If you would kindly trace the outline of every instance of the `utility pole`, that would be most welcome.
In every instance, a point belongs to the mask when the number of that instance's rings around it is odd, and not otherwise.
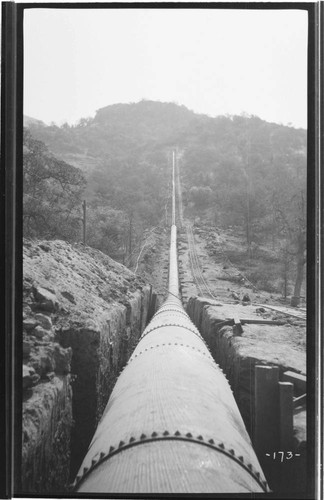
[[[86,245],[86,200],[84,200],[82,204],[83,212],[83,244]]]
[[[129,262],[128,266],[131,267],[132,261],[132,247],[133,229],[133,212],[131,212],[129,218]]]
[[[175,150],[173,150],[172,155],[172,225],[175,225]]]

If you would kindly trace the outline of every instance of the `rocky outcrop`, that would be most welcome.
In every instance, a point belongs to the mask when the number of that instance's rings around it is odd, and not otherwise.
[[[153,312],[151,305],[155,297],[150,286],[129,270],[98,251],[79,244],[72,245],[62,241],[31,242],[25,241],[24,252],[23,381],[24,393],[23,416],[23,445],[22,488],[25,493],[32,492],[64,491],[68,483],[68,470],[72,479],[85,453],[117,377],[132,351],[133,347]],[[57,447],[52,437],[65,434]],[[41,440],[45,443],[41,450],[42,461],[34,459],[40,452]],[[49,487],[46,475],[49,469],[51,478]],[[42,404],[47,411],[41,411]]]
[[[69,376],[57,376],[53,374],[49,382],[42,382],[36,385],[30,395],[25,395],[23,407],[23,418],[22,422],[23,428],[21,482],[21,493],[28,493],[33,492],[38,493],[62,493],[67,489],[69,482],[70,448],[70,434],[72,423],[72,403],[71,398],[72,394]]]

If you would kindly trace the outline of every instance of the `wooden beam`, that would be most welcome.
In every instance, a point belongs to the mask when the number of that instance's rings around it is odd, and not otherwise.
[[[294,317],[301,320],[306,321],[306,315],[300,316],[302,315],[295,314],[290,312],[286,310],[281,309],[281,307],[277,307],[271,306],[264,304],[255,303],[252,305],[259,307],[263,307],[281,313],[285,315]],[[300,310],[303,312],[305,311]]]
[[[307,400],[306,393],[302,395],[293,399],[294,406],[295,408],[301,405],[302,405],[306,404]]]
[[[236,317],[234,317],[233,320],[234,321],[233,330],[234,335],[239,336],[241,336],[243,332],[242,324],[240,319]]]
[[[294,406],[293,401],[293,384],[289,382],[279,382],[279,404],[280,426],[280,450],[285,451],[292,451],[293,447],[293,410]]]
[[[274,366],[255,365],[255,400],[254,423],[254,446],[256,451],[259,456],[263,456],[267,453],[271,453],[279,450],[279,396],[278,392],[279,372],[279,368]]]
[[[279,325],[284,325],[288,322],[278,320],[274,320],[258,319],[249,319],[243,318],[240,320],[242,324],[259,324],[272,325],[276,325],[281,326]]]
[[[240,321],[242,325],[247,324],[258,324],[277,325],[284,325],[288,322],[284,321],[276,320],[263,319],[251,318],[240,318],[239,321]],[[227,318],[226,321],[231,321],[231,318]]]
[[[290,371],[287,371],[283,373],[283,375],[282,380],[286,382],[290,382],[294,384],[294,393],[295,395],[299,394],[303,394],[307,392],[306,391],[307,380],[306,376],[301,374]]]

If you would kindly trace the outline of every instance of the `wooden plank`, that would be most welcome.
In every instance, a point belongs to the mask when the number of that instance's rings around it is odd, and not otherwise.
[[[275,325],[282,326],[280,325],[284,325],[287,323],[284,321],[273,320],[253,319],[245,318],[241,318],[237,320],[243,325],[246,324],[258,324]],[[234,321],[230,318],[227,318],[226,321]]]
[[[279,407],[280,429],[280,451],[291,451],[293,448],[293,410],[294,406],[293,401],[293,384],[289,382],[279,382]]]
[[[299,374],[291,371],[287,371],[283,373],[282,381],[286,382],[290,382],[294,384],[294,393],[295,395],[299,394],[303,394],[306,393],[306,385],[307,379],[305,375]]]
[[[288,308],[285,309],[285,310],[280,307],[271,306],[264,304],[255,303],[252,305],[259,307],[263,307],[280,313],[297,318],[298,319],[305,320],[306,322],[306,314],[299,315],[297,314],[292,313],[287,310]]]
[[[287,323],[284,321],[274,320],[256,319],[249,319],[243,318],[240,320],[242,324],[259,324],[272,325],[276,325],[281,326],[279,325],[284,325]]]
[[[278,387],[279,377],[279,368],[271,366],[255,365],[255,386],[254,439],[254,446],[256,451],[259,456],[263,456],[267,453],[273,452],[279,450],[279,391]]]
[[[240,319],[236,317],[233,318],[234,323],[233,328],[233,333],[238,336],[242,335],[243,331],[242,324]]]
[[[295,408],[301,405],[307,404],[306,403],[307,399],[306,395],[307,397],[306,393],[298,397],[294,398],[293,403]]]

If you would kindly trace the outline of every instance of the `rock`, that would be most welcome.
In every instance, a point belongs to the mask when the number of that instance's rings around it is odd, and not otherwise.
[[[34,319],[30,318],[23,321],[23,327],[28,333],[31,332],[39,323]]]
[[[53,346],[39,345],[37,348],[37,352],[33,352],[30,358],[30,363],[36,372],[43,378],[48,372],[53,372],[55,368],[55,363],[53,357]]]
[[[56,297],[55,294],[48,290],[44,288],[40,287],[34,287],[33,292],[35,299],[38,304],[37,305],[38,309],[45,311],[52,312],[58,310],[58,302]]]
[[[44,244],[46,243],[41,243],[39,246],[40,248],[46,252],[49,252],[50,248],[49,245]]]
[[[61,292],[61,295],[72,303],[75,304],[76,304],[74,296],[70,293],[66,291],[62,291],[64,292]]]
[[[25,365],[23,365],[23,389],[26,389],[33,386],[34,385],[38,382],[40,378],[32,367]]]
[[[41,326],[37,326],[33,331],[32,334],[39,339],[41,339],[45,336],[47,335],[47,331]]]
[[[51,381],[47,379],[33,389],[28,398],[24,398],[22,405],[22,427],[21,460],[21,491],[32,497],[40,495],[49,496],[54,492],[61,494],[67,490],[69,482],[71,435],[72,417],[71,386],[67,377],[62,380],[55,376]]]
[[[36,349],[32,351],[30,358],[29,363],[43,379],[48,373],[53,372],[57,374],[66,374],[70,372],[70,366],[72,355],[72,348],[62,348],[59,344],[51,342],[45,342],[43,340],[39,341]]]
[[[264,308],[262,307],[258,307],[260,308],[256,308],[256,312],[259,313],[265,313],[266,312]]]
[[[23,340],[23,357],[25,358],[29,357],[31,350],[31,344],[25,340]]]
[[[239,300],[239,296],[233,291],[231,294],[231,298],[232,296],[235,300]]]
[[[251,300],[248,294],[246,293],[245,293],[242,299],[243,304],[245,302],[250,302]]]
[[[37,320],[38,324],[40,324],[42,328],[43,328],[46,330],[51,330],[52,328],[52,322],[50,317],[44,314],[39,313],[35,315],[35,319]]]
[[[23,388],[25,388],[31,385],[31,375],[32,373],[30,367],[23,365]]]

